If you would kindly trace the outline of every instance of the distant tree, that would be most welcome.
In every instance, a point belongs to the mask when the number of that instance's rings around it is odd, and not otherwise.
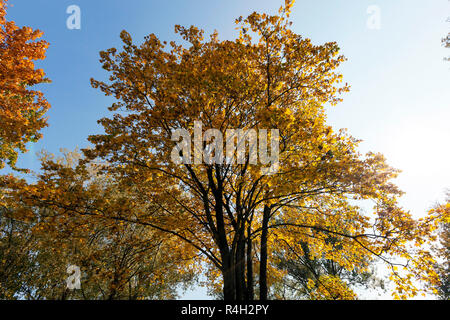
[[[450,224],[445,222],[442,226],[442,229],[440,233],[441,243],[442,247],[441,251],[441,255],[444,260],[443,264],[438,268],[438,272],[440,277],[440,284],[438,287],[438,293],[441,298],[445,300],[450,300]]]
[[[382,280],[377,278],[373,269],[368,266],[360,268],[356,267],[350,271],[331,259],[327,259],[323,257],[311,257],[307,242],[298,243],[302,250],[298,250],[286,243],[281,243],[279,249],[277,267],[285,272],[284,276],[280,278],[280,281],[274,283],[273,288],[273,297],[277,299],[322,299],[333,300],[354,299],[358,297],[351,289],[359,286],[368,289],[375,285],[379,289],[384,287]],[[289,255],[283,254],[289,250]],[[330,241],[334,240],[330,237]]]
[[[45,58],[45,53],[48,46],[47,41],[35,41],[42,36],[42,32],[28,27],[17,27],[13,21],[6,21],[7,0],[0,0],[0,169],[4,167],[6,162],[14,169],[19,152],[26,152],[26,143],[35,142],[41,138],[40,130],[48,125],[44,115],[50,107],[42,92],[30,88],[41,83],[49,82],[42,69],[36,69],[34,62]]]
[[[442,39],[442,42],[445,48],[450,48],[450,32],[446,37]],[[446,58],[445,59],[445,60],[450,61],[450,57]]]
[[[437,206],[431,210],[431,213],[438,213],[444,217],[439,224],[439,226],[437,234],[438,244],[435,249],[435,253],[438,258],[438,263],[436,263],[436,270],[439,276],[439,281],[435,287],[437,295],[444,300],[450,300],[450,217],[450,193],[448,193],[446,203]]]

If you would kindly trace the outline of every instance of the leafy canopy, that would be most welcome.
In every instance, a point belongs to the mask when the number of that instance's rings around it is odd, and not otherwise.
[[[26,143],[35,142],[41,138],[39,131],[47,125],[44,115],[50,107],[42,92],[30,88],[42,83],[49,82],[42,69],[36,69],[34,61],[45,59],[45,54],[48,44],[45,40],[36,40],[42,36],[42,32],[28,27],[19,27],[12,21],[6,21],[7,0],[0,0],[0,170],[7,163],[14,168],[16,163],[19,152],[26,152]]]

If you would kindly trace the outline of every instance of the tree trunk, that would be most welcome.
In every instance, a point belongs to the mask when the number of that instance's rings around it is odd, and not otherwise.
[[[268,228],[268,224],[270,213],[270,209],[266,204],[264,207],[262,226],[261,242],[260,265],[260,300],[264,301],[267,300],[268,293],[267,280],[267,248]]]
[[[236,249],[235,261],[236,267],[235,271],[236,273],[236,300],[244,300],[245,296],[246,289],[245,278],[245,234],[244,235],[245,229],[241,226],[242,231],[239,232]]]
[[[212,168],[208,168],[207,173],[209,182],[215,201],[214,205],[216,222],[217,234],[216,233],[218,247],[220,251],[222,262],[222,272],[224,284],[223,287],[223,292],[224,300],[230,301],[236,299],[235,267],[235,261],[232,250],[230,250],[228,243],[225,227],[223,205],[223,191],[221,178],[217,177],[217,187],[214,181]],[[208,201],[203,205],[208,206]]]
[[[248,225],[247,234],[247,250],[246,254],[247,262],[247,282],[246,289],[247,287],[246,294],[246,300],[254,300],[253,276],[253,267],[252,250],[251,229],[250,225],[249,227]]]
[[[228,301],[232,301],[236,299],[236,295],[235,280],[234,268],[230,254],[223,254],[222,257],[223,264],[223,268],[222,272],[224,284],[223,285],[223,294],[224,300]]]

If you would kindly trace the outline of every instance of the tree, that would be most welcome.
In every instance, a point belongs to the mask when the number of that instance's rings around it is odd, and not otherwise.
[[[24,222],[13,219],[4,207],[0,207],[0,299],[13,299],[17,292],[24,292],[23,279],[24,275],[33,268],[32,254],[33,244],[33,239],[31,235],[31,231]]]
[[[441,228],[441,233],[440,233],[442,249],[440,251],[440,256],[444,261],[442,265],[438,266],[438,271],[440,282],[438,288],[438,293],[440,297],[444,300],[450,300],[450,227],[448,222],[442,224]]]
[[[443,44],[445,48],[450,48],[450,32],[446,37],[442,39],[442,44]],[[445,60],[450,60],[450,58],[445,58]]]
[[[0,243],[0,278],[2,285],[0,289],[0,297],[6,299],[103,299],[172,299],[178,296],[177,289],[190,284],[194,278],[192,270],[184,256],[173,250],[173,244],[167,241],[156,232],[138,225],[127,225],[119,221],[83,215],[66,214],[57,210],[50,210],[45,206],[34,203],[20,201],[19,193],[26,192],[27,188],[18,187],[16,201],[10,202],[6,199],[6,205],[2,207]],[[78,163],[79,155],[75,152],[66,152],[63,158],[57,158],[45,153],[42,158],[43,170],[40,178],[49,177],[49,167],[57,167],[66,173],[64,183],[55,188],[64,195],[66,200],[78,198],[80,202],[99,203],[120,201],[121,194],[107,177],[96,176],[94,165],[72,176],[68,175],[72,167]],[[67,287],[68,266],[76,266],[80,271],[80,288],[76,290]],[[85,190],[80,189],[81,185],[88,186],[89,191],[96,191],[92,194]],[[25,181],[15,180],[16,186],[23,185]]]
[[[406,250],[405,243],[412,240],[421,241],[424,234],[418,230],[418,223],[396,205],[396,199],[401,193],[390,181],[398,172],[386,165],[382,155],[370,154],[362,159],[356,151],[357,141],[343,132],[336,133],[325,123],[325,103],[336,104],[340,99],[337,95],[348,90],[346,85],[340,86],[341,76],[334,71],[345,58],[338,55],[338,47],[335,42],[317,46],[293,32],[287,19],[293,2],[288,1],[278,16],[254,13],[237,21],[242,34],[234,41],[220,41],[216,32],[205,42],[201,29],[177,26],[175,30],[191,45],[187,49],[171,41],[169,51],[153,34],[139,47],[134,45],[129,34],[123,31],[124,52],[110,49],[100,54],[104,69],[111,73],[110,84],[93,80],[93,85],[119,101],[109,108],[117,113],[113,117],[100,120],[107,133],[89,137],[95,148],[85,152],[92,159],[99,157],[112,164],[109,168],[125,183],[137,186],[140,195],[161,206],[162,219],[138,221],[176,235],[199,250],[222,274],[224,299],[252,298],[254,253],[252,243],[259,245],[259,299],[266,299],[269,286],[268,269],[275,241],[281,238],[288,242],[300,237],[309,243],[315,255],[321,252],[351,270],[371,253],[381,258],[386,253],[413,259]],[[281,142],[279,171],[274,175],[264,174],[263,165],[251,165],[249,153],[244,164],[187,163],[177,165],[169,161],[174,145],[171,136],[174,129],[185,128],[195,132],[195,120],[199,120],[208,128],[217,128],[223,132],[227,129],[279,129]],[[377,218],[373,223],[348,201],[349,197],[375,200]],[[418,258],[416,276],[430,275],[427,262]],[[338,238],[341,248],[339,255],[326,240],[330,234]],[[413,290],[394,270],[401,292]],[[368,227],[373,227],[374,233],[367,233]]]
[[[284,271],[278,282],[274,283],[273,296],[277,299],[323,299],[332,300],[353,299],[357,297],[352,288],[361,287],[368,289],[372,287],[383,288],[385,284],[375,276],[375,268],[362,268],[356,267],[351,270],[348,270],[332,260],[321,257],[315,258],[311,258],[307,242],[299,242],[300,250],[288,243],[282,243],[278,248],[277,268]],[[286,250],[291,254],[285,255]],[[334,240],[331,236],[330,242]]]
[[[439,259],[435,267],[439,277],[439,282],[434,286],[437,294],[441,299],[446,300],[450,299],[450,218],[450,193],[447,193],[447,200],[445,204],[438,205],[430,210],[430,214],[438,214],[441,218],[438,223],[437,235],[438,245],[434,248],[435,254]]]
[[[31,87],[42,83],[49,82],[42,69],[36,69],[34,62],[45,58],[45,54],[48,44],[45,40],[36,40],[42,36],[42,32],[28,27],[18,28],[13,21],[6,21],[6,14],[7,0],[0,0],[0,130],[0,169],[4,167],[6,162],[15,169],[17,158],[19,152],[26,152],[26,143],[35,142],[41,138],[40,130],[47,125],[44,115],[49,108],[49,104],[40,91],[31,89]]]
[[[326,258],[349,271],[366,267],[372,258],[380,259],[390,267],[397,288],[395,297],[404,298],[418,294],[413,280],[436,282],[431,254],[420,246],[427,241],[435,216],[417,221],[397,205],[397,199],[402,193],[391,181],[399,172],[387,165],[383,155],[372,153],[362,156],[357,151],[358,141],[343,130],[336,132],[326,122],[325,105],[339,103],[341,94],[349,90],[336,69],[345,60],[335,42],[316,45],[292,31],[288,18],[293,2],[288,0],[277,16],[255,13],[237,20],[240,36],[234,40],[219,40],[217,32],[205,41],[202,31],[193,26],[187,28],[176,26],[187,46],[162,42],[153,34],[146,37],[142,45],[136,46],[127,32],[122,32],[123,52],[113,48],[100,53],[103,68],[111,74],[108,83],[92,79],[92,85],[118,101],[109,108],[113,117],[100,119],[106,133],[88,137],[94,146],[83,151],[87,158],[72,170],[50,165],[36,183],[21,186],[16,196],[32,206],[44,207],[61,213],[113,220],[144,227],[168,236],[176,251],[186,251],[208,264],[209,276],[220,275],[210,286],[220,286],[224,300],[267,299],[278,276],[275,265],[277,246],[284,242],[295,248],[295,254],[303,254],[297,243],[307,243],[311,259]],[[181,151],[171,136],[177,129],[186,129],[191,135],[206,134],[209,127],[224,133],[228,129],[254,130],[261,134],[273,129],[271,152],[279,158],[255,162],[249,151],[243,155],[235,149],[226,157],[231,161],[211,162],[210,144],[219,140],[215,136]],[[79,182],[75,197],[68,182],[83,172],[90,160],[100,164],[99,173],[110,177],[123,196],[107,204],[108,197],[91,199],[98,191]],[[318,280],[350,296],[338,278],[328,276]],[[359,201],[373,201],[373,216],[365,215]],[[186,158],[193,153],[195,160],[180,163],[171,160],[175,154]],[[318,287],[317,295],[322,295],[323,288]]]

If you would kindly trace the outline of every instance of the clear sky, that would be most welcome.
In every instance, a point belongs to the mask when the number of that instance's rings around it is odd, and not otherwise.
[[[350,134],[363,140],[361,152],[374,151],[384,153],[389,163],[403,171],[396,183],[407,193],[401,200],[402,205],[419,217],[436,201],[442,200],[446,189],[450,187],[450,62],[443,61],[443,56],[450,56],[450,50],[441,47],[441,40],[450,30],[450,0],[297,0],[292,13],[293,29],[317,44],[335,40],[348,60],[341,68],[345,81],[351,85],[351,92],[344,96],[344,102],[329,110],[329,123],[338,128],[347,128]],[[107,113],[111,100],[90,86],[90,77],[103,80],[107,77],[98,60],[98,52],[107,48],[120,46],[119,32],[125,28],[139,44],[148,33],[154,33],[163,40],[179,39],[173,32],[175,24],[188,25],[194,24],[209,33],[216,29],[223,40],[235,37],[234,18],[256,11],[275,14],[284,0],[172,0],[168,1],[138,0],[9,0],[8,18],[19,24],[41,29],[45,34],[44,39],[50,42],[47,59],[39,64],[53,82],[40,87],[53,107],[49,112],[49,127],[43,131],[44,139],[30,147],[31,152],[20,157],[19,165],[38,170],[35,152],[44,149],[56,153],[62,148],[87,147],[87,136],[102,131],[96,121]],[[65,24],[69,15],[65,12],[69,5],[78,5],[81,10],[81,30],[69,30]],[[186,295],[185,298],[205,298],[205,290],[199,289]]]

